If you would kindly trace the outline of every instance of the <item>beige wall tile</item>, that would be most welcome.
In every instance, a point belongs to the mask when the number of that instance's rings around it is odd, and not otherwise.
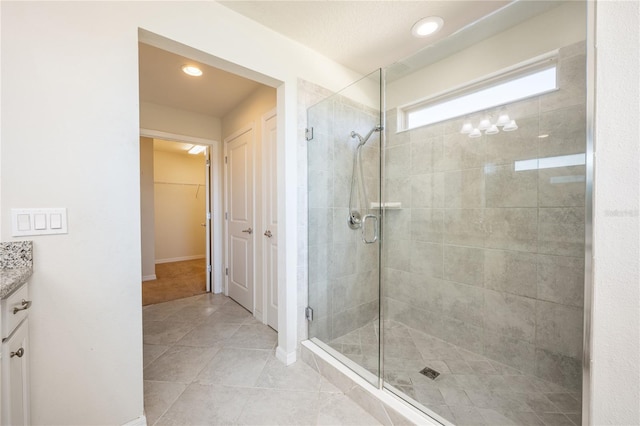
[[[444,245],[444,278],[448,280],[482,287],[484,282],[484,257],[485,249],[465,247],[458,246]]]
[[[447,244],[480,247],[484,246],[487,235],[485,224],[485,218],[483,209],[445,209],[444,214],[444,242]]]
[[[410,223],[411,229],[410,235],[411,239],[418,241],[438,243],[442,243],[443,239],[444,213],[442,209],[419,209],[415,208],[411,210],[411,219]],[[389,232],[394,232],[394,230],[390,228]],[[388,215],[394,214],[393,212]]]
[[[444,138],[444,157],[442,163],[443,170],[460,170],[477,167],[481,167],[484,165],[485,137],[471,139],[467,135],[458,132],[446,134]]]
[[[532,297],[536,297],[536,285],[537,259],[536,255],[532,253],[495,250],[486,250],[484,259],[485,283],[485,287],[495,290],[517,295]]]
[[[417,174],[431,173],[433,172],[442,170],[442,164],[444,153],[443,136],[433,138],[413,141],[411,143],[410,171],[412,175]]]
[[[527,342],[511,338],[502,334],[495,333],[487,330],[484,334],[484,355],[489,358],[510,366],[529,374],[535,373],[535,346]]]
[[[538,269],[537,273],[538,289],[537,294],[539,299],[566,305],[581,307],[583,306],[584,292],[584,259],[570,257],[558,256],[538,255]]]
[[[546,169],[542,169],[538,171],[539,179],[538,183],[539,193],[539,203],[540,207],[557,207],[584,206],[586,182],[586,173],[585,166],[571,166]]]
[[[529,342],[533,342],[535,338],[536,312],[535,314],[535,299],[528,298],[489,290],[485,290],[484,295],[484,326],[489,330],[515,339]]]
[[[538,241],[540,253],[580,257],[584,255],[584,208],[574,207],[566,208],[539,208],[539,220]]]
[[[410,177],[411,185],[411,207],[416,208],[439,208],[443,207],[444,197],[444,173],[429,173],[431,174],[414,175]],[[395,196],[391,195],[389,201],[396,200]]]
[[[582,355],[582,343],[583,311],[579,308],[542,301],[536,301],[536,346],[549,351],[574,358],[580,358]]]
[[[495,208],[489,209],[485,209],[486,219],[486,225],[488,229],[486,240],[486,247],[520,251],[535,252],[537,247],[537,230],[538,210],[534,208],[511,208],[505,209]]]
[[[497,166],[487,173],[485,178],[486,182],[486,207],[538,207],[538,170],[522,171],[514,171],[513,164],[502,166]]]
[[[429,277],[442,278],[443,274],[443,245],[441,244],[428,243],[417,241],[411,241],[410,267],[410,271],[414,273],[424,274]]]
[[[582,387],[582,360],[566,356],[543,349],[536,349],[536,376],[548,381],[559,384],[567,389],[575,391],[581,391]]]
[[[584,153],[586,149],[586,110],[584,104],[567,108],[541,113],[540,118],[539,130],[540,134],[547,134],[550,136],[539,140],[539,151],[538,155],[540,158],[580,153]]]
[[[447,208],[475,208],[484,207],[485,203],[485,177],[483,168],[475,168],[465,170],[448,172],[444,173],[444,206]]]

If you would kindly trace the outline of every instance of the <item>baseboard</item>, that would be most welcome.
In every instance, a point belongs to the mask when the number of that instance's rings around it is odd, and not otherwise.
[[[147,426],[147,422],[146,417],[143,413],[143,415],[133,420],[128,422],[121,426]]]
[[[158,259],[155,260],[155,264],[167,263],[183,261],[200,259],[204,259],[206,255],[196,255],[192,256],[188,256],[178,257],[172,258]]]
[[[276,358],[282,362],[287,366],[292,364],[297,361],[296,360],[297,355],[296,351],[289,353],[288,353],[280,346],[278,346],[276,350]]]
[[[157,278],[156,274],[152,274],[154,275],[147,275],[142,277],[142,280],[143,282],[146,281],[156,280]]]

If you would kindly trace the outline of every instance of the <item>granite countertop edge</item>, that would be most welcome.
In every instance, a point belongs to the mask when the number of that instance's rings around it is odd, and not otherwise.
[[[4,299],[25,283],[31,276],[33,272],[32,267],[27,267],[0,269],[0,299]]]

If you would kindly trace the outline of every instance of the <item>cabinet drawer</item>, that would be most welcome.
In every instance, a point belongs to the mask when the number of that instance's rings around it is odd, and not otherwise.
[[[1,301],[2,319],[2,339],[7,338],[21,321],[27,316],[28,308],[30,304],[28,289],[28,283],[26,283],[7,298]]]

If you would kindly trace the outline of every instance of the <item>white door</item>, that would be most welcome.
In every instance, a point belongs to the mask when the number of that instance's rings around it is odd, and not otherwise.
[[[264,246],[264,280],[266,304],[266,321],[268,325],[277,331],[278,327],[278,285],[277,271],[278,232],[277,209],[277,121],[275,113],[267,117],[263,124],[263,160],[264,210],[264,216],[265,228],[263,236]]]
[[[253,295],[254,291],[253,278],[253,185],[253,164],[252,151],[253,129],[249,129],[233,136],[226,141],[227,195],[227,220],[228,238],[227,243],[228,263],[228,295],[247,309],[253,313]]]

